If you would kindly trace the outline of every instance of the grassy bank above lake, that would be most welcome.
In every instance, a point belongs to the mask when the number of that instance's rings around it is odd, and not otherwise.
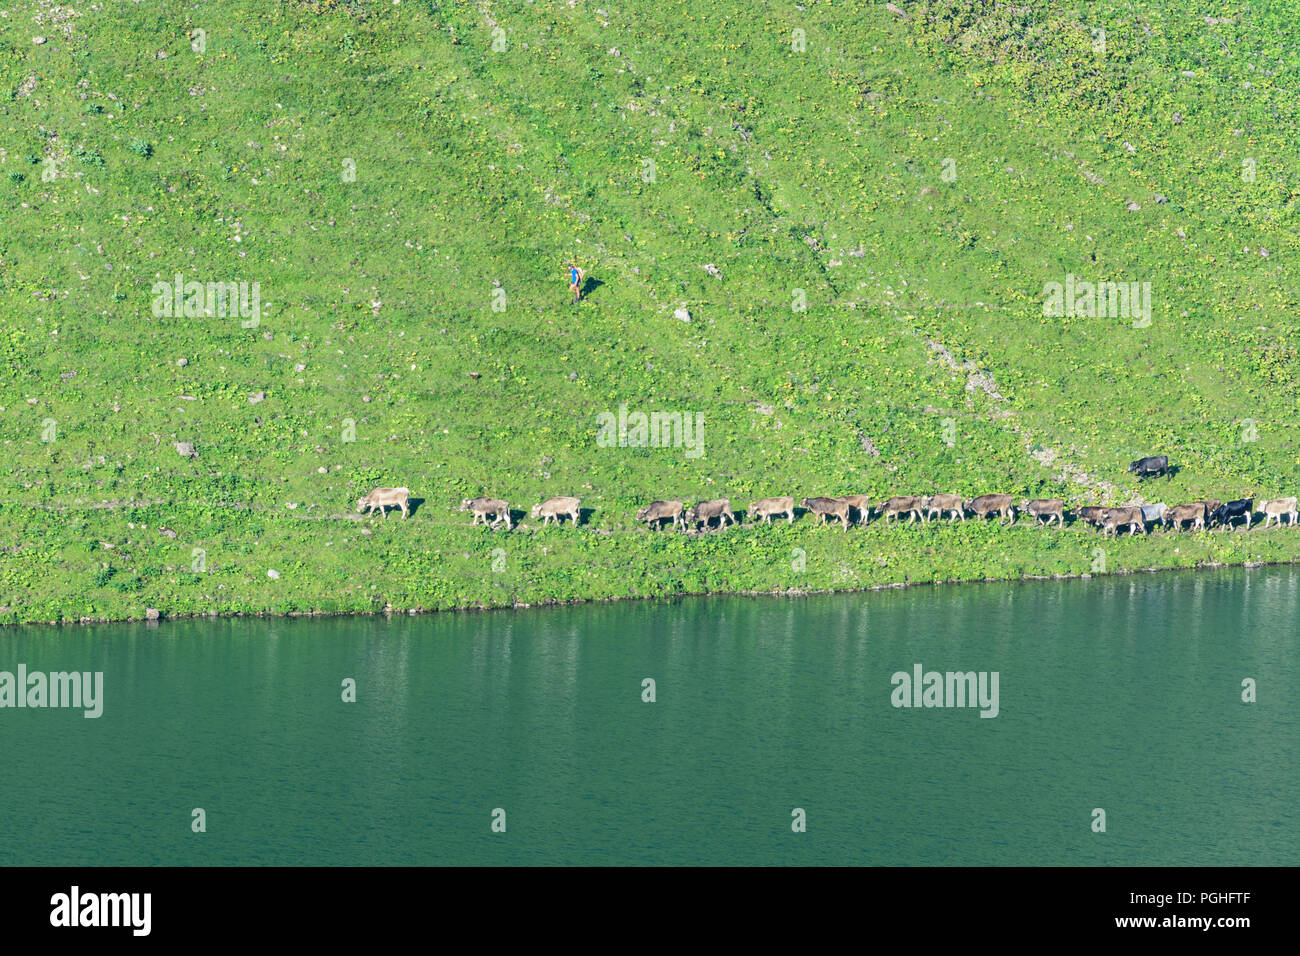
[[[1300,338],[1297,333],[1300,175],[1293,158],[1300,107],[1300,2],[1195,17],[1152,3],[910,3],[906,21],[877,3],[622,3],[257,2],[47,5],[19,0],[0,40],[0,422],[0,623],[177,614],[427,609],[715,591],[857,588],[910,581],[965,580],[1296,559],[1300,530],[1101,539],[1094,531],[966,525],[836,530],[810,522],[691,536],[645,533],[632,517],[649,500],[728,498],[740,509],[759,497],[946,492],[1064,498],[1068,505],[1288,496],[1300,492]],[[551,495],[578,495],[590,515],[582,529],[471,530],[457,502],[480,494],[504,497],[519,511]],[[624,409],[693,421],[699,441],[628,447],[599,442],[601,417]],[[1150,292],[1150,312],[1086,297],[1059,315],[1044,312],[1051,284],[1126,283]],[[408,521],[355,518],[355,501],[376,485],[408,487],[421,504]],[[174,279],[234,285],[249,299],[203,301],[196,315],[166,308]],[[1180,467],[1174,479],[1139,488],[1124,465],[1160,452]],[[568,263],[591,278],[583,303],[569,305]]]
[[[848,532],[814,525],[812,518],[696,534],[619,530],[524,527],[509,533],[414,519],[359,521],[340,516],[318,520],[179,507],[128,508],[94,522],[94,531],[116,541],[111,550],[83,536],[90,528],[79,514],[28,512],[28,522],[41,524],[47,543],[29,552],[29,576],[23,583],[35,595],[22,609],[4,608],[5,622],[140,619],[153,607],[165,615],[402,612],[728,592],[853,590],[899,584],[1101,574],[1233,564],[1293,562],[1300,558],[1300,531],[1289,529],[1103,537],[1096,530],[1036,528],[1028,520],[1009,528],[975,522],[906,526],[877,523]],[[180,527],[200,529],[200,533],[172,539],[159,531]],[[88,567],[95,576],[88,588],[82,576]],[[77,568],[78,574],[58,574],[58,568]]]

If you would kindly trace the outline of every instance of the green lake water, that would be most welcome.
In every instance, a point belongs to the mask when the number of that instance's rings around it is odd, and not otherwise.
[[[0,708],[0,864],[49,864],[927,864],[1295,864],[1300,862],[1299,569],[1273,568],[1044,582],[953,586],[806,598],[716,598],[394,618],[238,620],[0,630],[0,671],[103,671],[103,715],[89,720],[78,710]],[[975,708],[896,708],[891,674],[927,670],[999,673],[999,713],[988,720]],[[192,809],[205,810],[207,832],[192,832]],[[1246,678],[1257,681],[1257,703],[1241,701]],[[356,680],[357,702],[342,701],[343,679]],[[1106,833],[1092,832],[1094,807],[1106,812]],[[791,831],[795,807],[806,812],[806,832]],[[644,678],[655,680],[655,702],[641,699]],[[505,810],[505,833],[491,830],[496,808]]]

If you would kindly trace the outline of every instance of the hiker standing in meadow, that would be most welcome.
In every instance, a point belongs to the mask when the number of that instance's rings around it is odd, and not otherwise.
[[[576,304],[581,298],[583,281],[585,276],[584,270],[576,266],[576,263],[571,263],[570,268],[570,290],[573,294],[573,303]]]

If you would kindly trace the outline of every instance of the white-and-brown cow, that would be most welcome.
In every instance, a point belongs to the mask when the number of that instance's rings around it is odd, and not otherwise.
[[[1298,513],[1297,497],[1289,497],[1289,498],[1261,501],[1258,510],[1265,515],[1264,527],[1267,528],[1274,520],[1281,527],[1283,517],[1288,517],[1288,525],[1295,525]]]
[[[1108,533],[1117,537],[1119,528],[1128,525],[1131,535],[1137,534],[1140,528],[1142,533],[1146,533],[1146,524],[1141,506],[1127,506],[1129,507],[1111,508],[1106,509],[1103,525],[1103,533]]]
[[[928,519],[936,515],[941,520],[946,512],[951,512],[950,523],[959,519],[966,521],[964,502],[961,496],[956,494],[938,494],[923,497],[920,501],[924,519]]]
[[[965,502],[964,508],[982,520],[986,519],[989,514],[1000,514],[1010,525],[1015,522],[1015,509],[1011,494],[985,494]]]
[[[802,507],[819,516],[822,524],[831,519],[836,519],[842,522],[844,530],[847,532],[850,522],[850,507],[848,503],[836,498],[821,497],[805,498],[802,502]]]
[[[534,506],[530,513],[533,518],[541,518],[543,525],[552,522],[558,523],[562,517],[570,518],[574,527],[577,527],[581,519],[580,499],[576,497],[564,496],[550,498]]]
[[[749,514],[756,522],[759,518],[770,524],[773,516],[784,514],[788,518],[788,523],[792,524],[794,519],[795,503],[793,496],[762,498],[752,504]]]
[[[899,519],[904,514],[909,514],[908,525],[913,524],[918,517],[924,522],[925,517],[922,511],[922,499],[918,496],[895,496],[886,500],[880,507],[880,512],[887,522],[890,518]]]
[[[1163,518],[1164,523],[1170,525],[1176,531],[1182,531],[1184,522],[1191,521],[1193,530],[1204,530],[1209,512],[1204,501],[1196,503],[1176,506],[1167,510]]]
[[[382,516],[386,518],[386,508],[391,506],[400,508],[404,519],[408,516],[409,494],[409,489],[405,487],[397,488],[389,488],[377,487],[368,494],[358,500],[356,510],[358,514],[366,510],[369,516],[377,507],[380,511]]]
[[[683,503],[679,501],[656,501],[638,511],[636,516],[638,521],[648,521],[648,527],[654,527],[662,529],[662,524],[656,524],[664,520],[668,520],[674,525],[681,525],[682,530],[686,530],[683,520]]]
[[[858,523],[864,525],[869,524],[870,514],[870,504],[868,495],[861,494],[857,495],[852,495],[840,496],[838,500],[848,505],[851,510],[857,510],[859,515]]]
[[[719,528],[725,527],[728,521],[735,525],[736,519],[731,510],[729,499],[724,498],[701,502],[684,513],[684,521],[693,528],[698,527],[702,523],[705,530],[709,529],[712,519],[717,518],[719,522]]]
[[[481,497],[473,499],[464,499],[459,506],[459,511],[471,511],[473,515],[471,525],[481,522],[486,526],[493,527],[504,521],[508,531],[512,529],[512,523],[509,504],[501,499]],[[489,524],[488,515],[494,518]]]
[[[1040,523],[1050,524],[1054,520],[1062,527],[1064,523],[1064,504],[1062,499],[1035,499],[1025,501],[1022,506],[1023,512],[1033,517]]]

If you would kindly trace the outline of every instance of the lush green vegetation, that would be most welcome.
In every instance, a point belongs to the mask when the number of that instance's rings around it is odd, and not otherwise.
[[[1300,247],[1297,157],[1300,3],[1219,4],[1212,18],[1153,3],[906,3],[907,21],[874,2],[378,2],[62,3],[8,0],[0,25],[0,622],[176,614],[441,608],[711,591],[848,588],[887,584],[1296,559],[1300,531],[1163,535],[1112,541],[1080,528],[872,527],[845,534],[809,521],[694,536],[647,533],[632,516],[648,500],[861,493],[1006,492],[1079,504],[1294,494],[1300,489],[1295,259]],[[702,415],[704,449],[599,447],[598,414],[620,408]],[[1079,279],[1151,283],[1152,318],[1044,315],[1044,286]],[[454,507],[478,493],[506,497],[519,512],[552,493],[583,497],[585,527],[488,532]],[[257,282],[263,315],[155,315],[155,282]],[[408,521],[357,518],[354,501],[375,485],[407,485],[421,502]],[[1123,471],[1129,459],[1164,451],[1182,470],[1149,493]],[[576,260],[594,281],[580,306],[569,305],[565,268]]]

